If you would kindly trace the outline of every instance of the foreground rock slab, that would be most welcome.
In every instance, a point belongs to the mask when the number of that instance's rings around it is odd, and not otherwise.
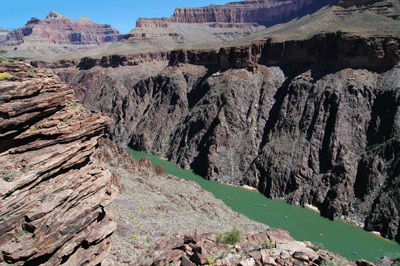
[[[91,157],[97,144],[97,140],[103,135],[105,130],[113,121],[102,114],[87,111],[74,100],[74,94],[71,88],[50,72],[32,68],[24,63],[0,62],[0,73],[8,73],[9,77],[0,82],[0,261],[0,265],[9,265],[98,265],[108,254],[112,241],[111,236],[117,225],[117,214],[104,208],[118,195],[118,188],[113,182],[113,176],[103,164]]]

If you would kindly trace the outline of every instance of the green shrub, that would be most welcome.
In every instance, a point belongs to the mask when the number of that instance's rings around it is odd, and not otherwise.
[[[273,245],[269,239],[266,239],[263,243],[262,247],[265,249],[272,249],[273,247]]]
[[[214,260],[215,257],[213,256],[208,256],[206,259],[208,265],[213,265],[215,261]]]
[[[323,249],[323,244],[319,243],[315,243],[311,248],[315,251],[317,251]]]
[[[223,241],[224,244],[228,244],[233,245],[239,242],[241,237],[241,232],[235,228],[230,231],[226,232],[224,236]]]
[[[77,101],[71,101],[73,102],[69,102],[65,105],[68,107],[73,107],[76,113],[78,113],[83,110],[84,110],[84,107],[80,105],[79,105]]]
[[[0,73],[0,81],[3,80],[4,80],[9,77],[12,77],[10,74],[5,72],[6,73]]]
[[[17,235],[17,237],[20,237],[26,234],[26,231],[22,229]]]
[[[15,177],[15,170],[4,170],[3,176],[3,180],[7,182],[11,182]]]
[[[7,58],[3,56],[0,56],[0,61],[7,61]]]
[[[42,194],[40,198],[40,201],[42,202],[48,197],[44,194]]]
[[[223,234],[222,233],[218,233],[217,236],[216,240],[216,244],[220,244],[222,240],[223,236]]]

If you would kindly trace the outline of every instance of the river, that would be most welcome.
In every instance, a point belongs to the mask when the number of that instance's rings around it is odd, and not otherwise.
[[[352,226],[339,219],[334,221],[321,217],[319,213],[302,207],[290,205],[282,200],[272,200],[267,198],[259,192],[220,184],[219,183],[207,180],[193,173],[192,171],[179,168],[175,164],[148,154],[138,152],[131,149],[127,149],[137,161],[143,156],[149,157],[154,165],[159,165],[163,166],[167,173],[188,180],[192,180],[198,183],[204,189],[211,192],[219,199],[223,200],[229,207],[253,220],[266,224],[272,227],[279,227],[288,231],[293,238],[301,241],[306,240],[316,244],[320,244],[325,249],[338,253],[351,260],[365,259],[372,262],[379,260],[382,256],[396,257],[400,257],[400,245],[394,241],[388,240],[357,227]]]

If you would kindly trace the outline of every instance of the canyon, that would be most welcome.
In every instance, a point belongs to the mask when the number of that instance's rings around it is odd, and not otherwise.
[[[231,248],[229,257],[242,265],[267,264],[290,264],[353,263],[320,250],[311,243],[295,241],[282,230],[251,222],[233,211],[194,184],[166,174],[162,168],[152,166],[149,160],[134,161],[123,148],[129,147],[165,158],[208,179],[236,186],[245,184],[255,188],[269,198],[282,198],[288,203],[302,206],[313,205],[325,218],[340,219],[400,243],[400,82],[400,2],[396,0],[371,1],[345,0],[321,6],[318,2],[246,0],[219,6],[212,5],[204,8],[177,8],[170,18],[138,19],[136,28],[123,38],[109,26],[99,26],[112,34],[112,43],[104,43],[108,37],[79,39],[79,47],[95,45],[96,49],[67,48],[72,54],[31,61],[30,65],[1,61],[0,72],[11,73],[0,84],[0,133],[1,191],[2,203],[1,212],[0,264],[46,263],[50,265],[68,262],[72,265],[82,263],[111,265],[115,263],[160,265],[171,263],[186,265],[205,264],[207,255],[219,253],[219,265],[229,265],[222,257],[224,246],[218,246],[215,232],[230,230],[235,225],[243,231],[250,245],[243,243]],[[51,11],[46,20],[59,26],[69,19]],[[395,259],[384,258],[375,265],[390,265]],[[9,34],[17,44],[21,35],[17,30]],[[266,239],[271,242],[275,251],[263,248]],[[39,25],[43,22],[33,18],[27,25]],[[87,19],[78,19],[80,24],[93,24]],[[355,265],[373,265],[366,261],[357,261]],[[209,225],[214,232],[205,231],[204,224]],[[106,132],[108,140],[98,140]],[[114,231],[116,245],[111,245]],[[290,22],[272,26],[276,22]]]
[[[212,258],[217,265],[231,265],[256,261],[260,263],[304,263],[308,265],[326,263],[349,263],[353,265],[370,265],[364,260],[359,260],[357,264],[331,252],[320,249],[312,243],[296,241],[283,230],[270,228],[266,225],[255,222],[232,210],[210,193],[203,190],[197,183],[188,181],[166,174],[162,167],[154,167],[147,157],[136,162],[125,149],[102,136],[113,121],[102,113],[87,110],[77,102],[70,86],[64,83],[50,70],[34,68],[27,63],[9,60],[0,62],[0,72],[9,74],[0,81],[0,132],[1,136],[0,153],[0,195],[2,204],[0,208],[0,265],[163,265],[170,262],[179,265],[202,265]],[[217,242],[217,234],[209,231],[222,232],[229,230],[240,230],[242,237],[235,246]],[[396,262],[393,258],[384,258],[377,263]]]
[[[283,198],[291,204],[316,206],[323,216],[335,219],[342,217],[351,223],[371,231],[379,231],[382,236],[399,241],[398,184],[399,143],[398,96],[397,88],[400,39],[393,37],[363,37],[348,33],[321,33],[309,39],[278,42],[270,39],[255,41],[248,45],[212,49],[172,51],[155,60],[145,60],[139,64],[102,65],[100,60],[85,58],[78,65],[89,67],[63,67],[58,63],[49,64],[64,81],[74,85],[82,103],[90,109],[108,113],[115,120],[110,129],[110,139],[122,145],[164,156],[186,169],[190,168],[207,179],[236,184],[244,183],[254,187],[270,198]],[[46,65],[45,61],[32,63]]]

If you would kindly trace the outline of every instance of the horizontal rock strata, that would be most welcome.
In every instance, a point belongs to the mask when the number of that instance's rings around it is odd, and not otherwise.
[[[108,254],[112,241],[111,235],[116,228],[116,213],[104,209],[117,195],[118,189],[113,182],[112,175],[103,164],[91,157],[97,144],[97,140],[103,135],[105,130],[113,121],[102,114],[88,111],[75,101],[73,90],[51,72],[33,68],[24,63],[0,62],[0,73],[6,72],[12,76],[0,81],[0,259],[0,265],[83,265],[98,265]]]
[[[89,45],[94,44],[98,45],[107,42],[115,42],[121,40],[123,37],[120,32],[114,29],[109,25],[97,24],[85,17],[79,18],[75,21],[68,17],[63,16],[53,11],[51,11],[44,20],[33,18],[27,22],[25,26],[8,33],[6,40],[0,43],[0,46],[17,46],[24,43],[34,43],[37,45],[43,44],[80,45]]]
[[[261,25],[270,26],[280,23],[284,23],[297,16],[308,6],[312,4],[312,1],[294,0],[296,1],[283,1],[247,0],[228,3],[224,5],[212,5],[204,7],[192,8],[176,8],[174,13],[170,18],[150,19],[139,19],[137,23],[137,27],[153,25],[155,26],[166,25],[162,22],[197,23],[209,23],[213,22],[226,23],[257,23]]]

